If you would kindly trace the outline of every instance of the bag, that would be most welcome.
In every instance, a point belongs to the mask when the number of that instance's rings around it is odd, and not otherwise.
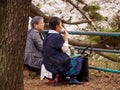
[[[87,81],[85,82],[89,81],[89,76],[88,63],[88,58],[87,57],[83,57],[82,67],[80,72],[77,76],[77,80],[81,82],[82,81]]]
[[[89,48],[87,46],[86,49],[83,50],[83,52],[81,52],[82,58],[83,58],[82,67],[80,72],[77,77],[77,80],[81,82],[83,81],[88,82],[89,80],[89,69],[88,65],[89,67],[88,62],[88,58],[89,56],[92,52],[92,47],[89,53],[84,52]]]

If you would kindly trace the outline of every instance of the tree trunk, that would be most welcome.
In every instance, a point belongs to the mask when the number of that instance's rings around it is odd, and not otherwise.
[[[22,90],[24,89],[23,84],[23,73],[24,51],[26,35],[28,27],[29,12],[31,3],[31,0],[6,0],[6,2],[1,2],[5,0],[1,0],[0,3],[5,5],[3,6],[5,6],[3,11],[5,11],[4,16],[2,16],[3,20],[1,29],[2,29],[0,37],[0,90]]]
[[[3,17],[1,16],[3,16],[5,12],[4,13],[5,4],[3,4],[3,1],[0,1],[0,34],[1,32],[2,20]]]

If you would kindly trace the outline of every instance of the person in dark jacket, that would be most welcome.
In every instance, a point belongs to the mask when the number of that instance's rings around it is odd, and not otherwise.
[[[31,24],[31,28],[32,29],[28,30],[27,34],[27,38],[26,43],[25,52],[24,65],[29,68],[29,69],[33,71],[38,72],[40,73],[42,61],[43,61],[43,35],[44,34],[40,33],[44,28],[44,21],[43,17],[37,16],[36,16],[32,18]]]
[[[80,73],[82,65],[82,58],[78,56],[79,57],[70,58],[66,53],[68,50],[68,39],[69,35],[67,31],[65,30],[63,34],[61,34],[62,28],[62,21],[57,17],[51,17],[50,21],[49,22],[49,27],[50,29],[44,40],[43,45],[43,53],[44,51],[43,56],[44,57],[43,64],[44,64],[46,69],[52,73],[54,75],[59,75],[66,76],[70,77],[70,83],[77,84],[80,82],[77,79],[77,75]]]

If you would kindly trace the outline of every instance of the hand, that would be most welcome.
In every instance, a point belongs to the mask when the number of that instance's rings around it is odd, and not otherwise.
[[[69,35],[70,34],[66,31],[68,30],[64,30],[63,39],[66,41],[68,41]]]

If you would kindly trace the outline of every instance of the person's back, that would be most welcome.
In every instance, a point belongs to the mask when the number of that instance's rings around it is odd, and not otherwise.
[[[25,51],[25,58],[24,62],[25,66],[26,66],[32,70],[34,70],[38,72],[40,72],[41,66],[43,59],[43,49],[42,51],[43,47],[43,38],[40,37],[42,37],[40,33],[40,30],[41,32],[44,28],[43,18],[38,16],[37,16],[33,18],[31,22],[32,29],[29,30],[27,34],[27,37]]]
[[[68,55],[61,50],[61,48],[64,42],[62,35],[58,34],[60,33],[48,33],[46,36],[46,37],[43,44],[43,49],[44,55],[43,53],[44,57],[44,61],[43,61],[47,69],[48,70],[54,74],[56,74],[61,73],[61,74],[66,72],[67,70],[67,68],[70,62],[69,58],[70,59]],[[52,30],[48,31],[50,32]]]

